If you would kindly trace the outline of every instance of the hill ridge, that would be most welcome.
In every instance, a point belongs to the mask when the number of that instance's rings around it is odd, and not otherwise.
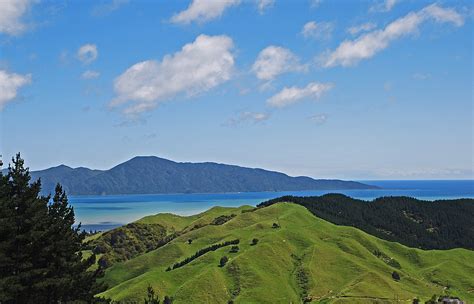
[[[57,183],[61,183],[68,194],[77,195],[137,194],[188,193],[222,193],[245,192],[282,191],[360,189],[373,189],[378,187],[352,181],[347,181],[335,179],[316,179],[305,176],[290,176],[285,173],[258,168],[251,168],[235,165],[231,165],[213,162],[177,162],[155,156],[137,156],[106,170],[95,170],[83,167],[73,168],[63,165],[42,170],[31,172],[32,180],[41,178],[43,185],[43,194],[51,193]]]
[[[436,250],[424,250],[407,247],[398,243],[382,240],[356,228],[336,225],[314,216],[305,208],[296,204],[280,202],[264,208],[227,211],[236,215],[221,225],[205,225],[199,228],[188,230],[161,247],[139,255],[127,261],[115,264],[106,270],[105,283],[109,284],[109,289],[100,295],[124,302],[142,299],[149,283],[159,294],[172,296],[176,303],[227,303],[231,300],[235,303],[298,303],[311,300],[316,303],[364,303],[369,299],[379,303],[396,303],[400,300],[410,301],[418,296],[423,302],[435,294],[443,294],[447,291],[452,295],[469,301],[474,299],[468,291],[474,287],[474,280],[469,274],[474,272],[474,252],[466,249]],[[225,247],[200,255],[185,265],[171,271],[166,271],[169,266],[186,258],[207,247],[233,239],[239,239],[238,249],[233,252]],[[150,223],[166,225],[157,214]],[[225,266],[219,268],[219,260],[225,255],[229,259]],[[183,226],[197,219],[189,217]],[[211,218],[218,214],[212,213],[206,217]],[[252,246],[254,237],[259,240]],[[399,275],[401,279],[396,279],[395,272]],[[277,228],[272,223],[279,223]]]

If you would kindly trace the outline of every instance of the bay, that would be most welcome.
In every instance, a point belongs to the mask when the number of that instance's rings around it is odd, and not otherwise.
[[[76,221],[81,222],[84,230],[107,230],[138,219],[144,216],[166,212],[182,215],[189,215],[201,212],[215,206],[234,207],[244,205],[254,206],[266,200],[286,195],[307,196],[322,195],[328,193],[341,193],[358,199],[369,200],[383,196],[409,196],[425,200],[468,198],[474,198],[474,180],[431,180],[427,181],[419,180],[392,180],[382,181],[360,181],[362,182],[380,187],[380,189],[360,190],[330,190],[308,191],[258,192],[206,194],[163,194],[129,195],[83,196],[70,196],[69,201],[73,205],[76,215]]]

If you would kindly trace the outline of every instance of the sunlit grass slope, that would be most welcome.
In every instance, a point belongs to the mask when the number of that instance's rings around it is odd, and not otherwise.
[[[314,216],[302,206],[286,203],[280,203],[252,212],[215,208],[206,213],[189,217],[177,217],[170,215],[161,215],[144,218],[143,222],[167,221],[166,225],[175,225],[176,229],[188,231],[164,246],[125,262],[116,264],[106,271],[105,281],[110,288],[100,295],[125,302],[143,301],[149,284],[162,296],[167,294],[175,299],[173,303],[227,303],[232,300],[236,303],[301,303],[305,298],[315,303],[395,303],[399,300],[408,301],[416,297],[425,300],[436,294],[449,294],[458,296],[465,300],[474,301],[474,252],[462,249],[425,251],[378,239],[354,228],[334,225]],[[233,239],[240,239],[240,250],[236,253],[229,253],[230,246],[207,253],[178,269],[166,271],[167,267],[192,255],[198,250],[210,245]],[[205,218],[211,219],[224,213],[233,213],[238,215],[222,225],[206,225],[200,228],[190,229],[196,221]],[[219,259],[225,255],[230,261],[223,267],[219,267]],[[391,277],[394,271],[398,272],[401,278],[398,282]],[[250,245],[254,237],[260,241],[255,245]],[[279,224],[281,228],[272,228],[273,223]],[[187,239],[193,239],[189,245]]]

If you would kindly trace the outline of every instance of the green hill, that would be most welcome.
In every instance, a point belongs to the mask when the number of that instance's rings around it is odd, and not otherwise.
[[[171,215],[159,215],[142,219],[142,224],[158,224],[164,227],[183,231],[168,243],[156,249],[115,264],[106,270],[104,281],[109,285],[109,289],[100,295],[124,302],[143,301],[148,284],[152,286],[161,296],[168,295],[175,299],[173,303],[227,303],[232,300],[236,303],[300,303],[305,299],[318,303],[394,303],[398,300],[409,301],[416,297],[425,300],[436,294],[456,295],[465,300],[474,301],[474,252],[466,249],[436,250],[425,251],[406,247],[397,243],[381,240],[355,228],[335,225],[314,216],[302,206],[288,203],[279,203],[263,208],[220,209],[216,208],[196,216],[178,217]],[[165,269],[211,245],[235,239],[240,240],[238,253],[230,253],[231,246],[226,246],[202,255],[182,267],[169,271]],[[209,224],[221,214],[236,214],[222,224]],[[224,267],[219,267],[219,261],[224,255],[230,259]],[[395,271],[401,276],[399,282],[391,277]],[[250,245],[254,238],[259,240],[256,245]],[[271,228],[275,222],[280,228]],[[201,225],[194,225],[201,220]]]
[[[304,197],[286,196],[269,200],[258,205],[259,208],[280,202],[290,202],[304,206],[317,217],[338,225],[351,226],[362,230],[374,236],[390,241],[398,242],[410,247],[414,247],[422,249],[445,249],[462,248],[474,250],[474,227],[472,223],[474,216],[474,199],[458,199],[426,201],[410,197],[398,196],[380,197],[370,201],[360,200],[341,194],[327,194],[320,196],[310,196]]]

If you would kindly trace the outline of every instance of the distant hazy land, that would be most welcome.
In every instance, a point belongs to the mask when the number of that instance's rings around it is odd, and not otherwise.
[[[173,193],[222,193],[272,191],[330,190],[343,189],[373,189],[378,187],[352,181],[317,179],[302,176],[292,177],[282,173],[256,168],[249,168],[209,162],[203,163],[180,163],[152,156],[147,157],[136,157],[107,170],[94,170],[86,168],[73,168],[63,165],[31,173],[33,180],[41,177],[43,193],[51,193],[58,181],[70,195],[99,195],[122,194],[150,194]]]

